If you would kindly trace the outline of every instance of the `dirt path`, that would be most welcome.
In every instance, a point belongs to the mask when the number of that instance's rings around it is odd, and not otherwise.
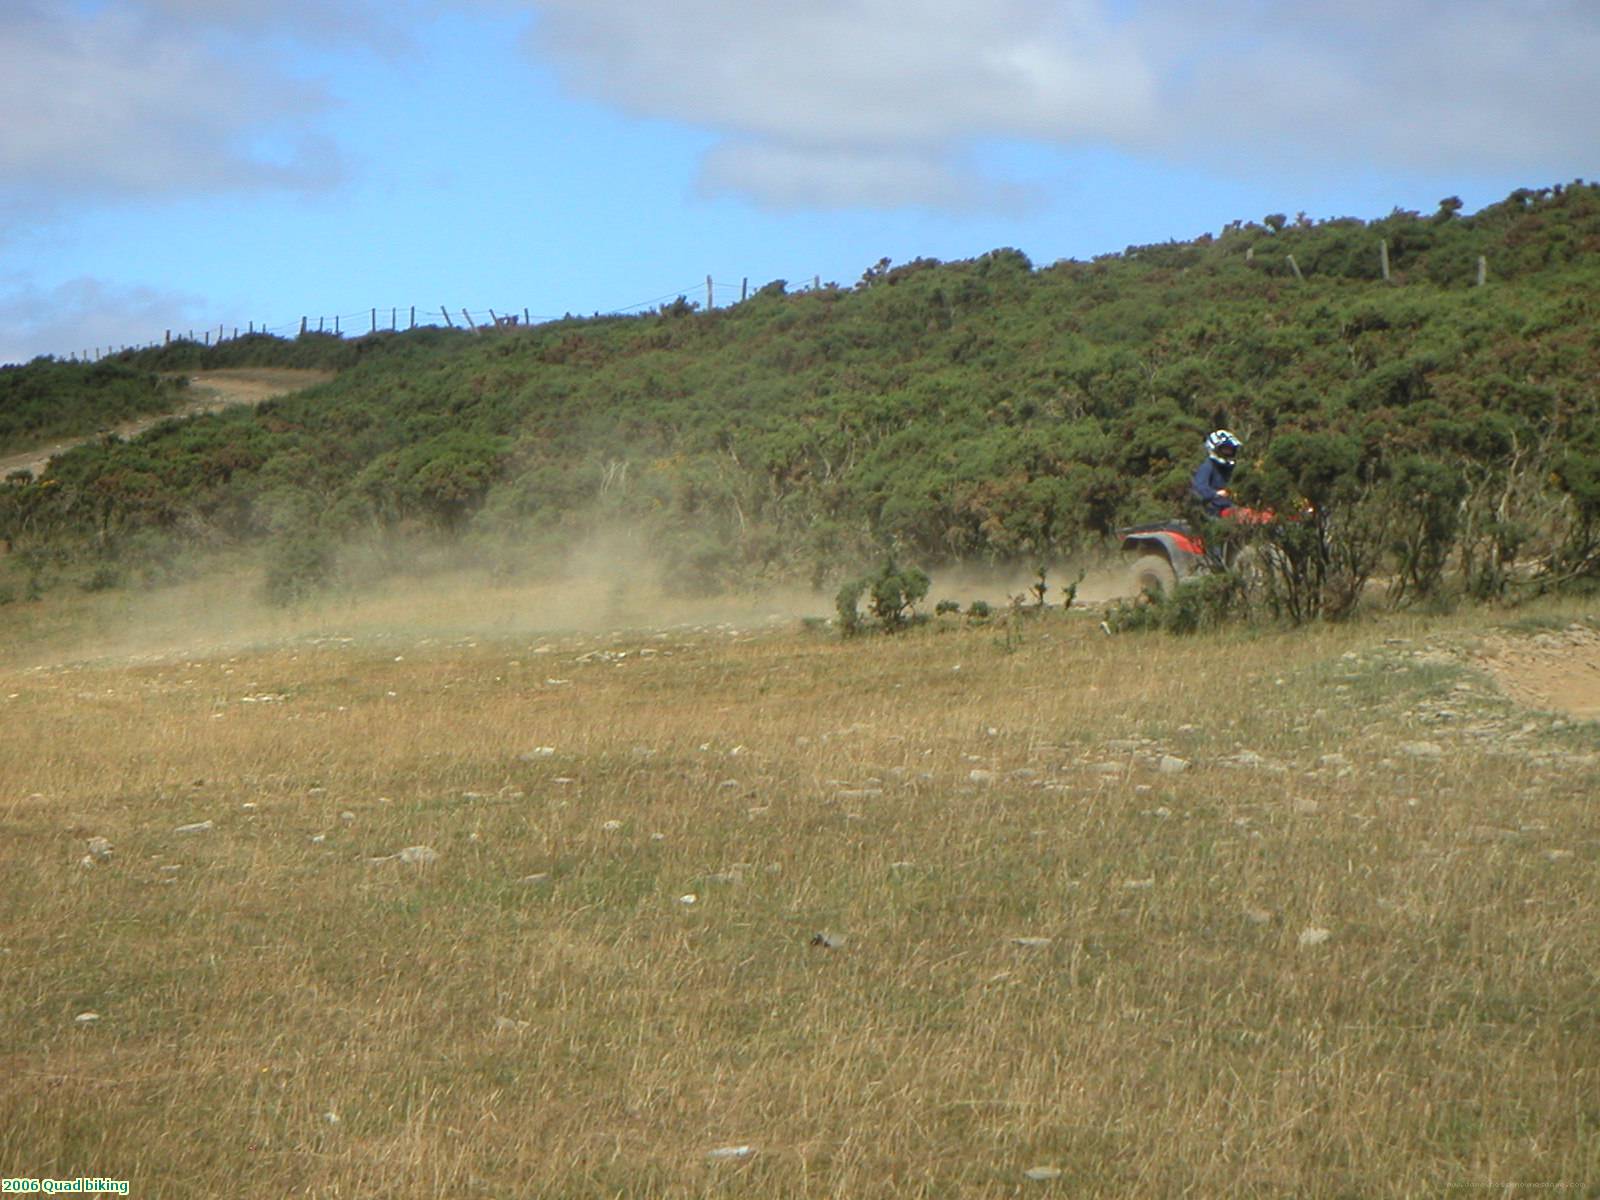
[[[1559,711],[1584,720],[1600,720],[1600,633],[1585,625],[1574,624],[1562,630],[1536,634],[1530,637],[1496,639],[1488,648],[1482,661],[1508,696],[1521,704],[1537,709]]]
[[[117,425],[110,430],[124,439],[131,438],[164,420],[216,411],[236,405],[252,405],[332,379],[333,372],[280,368],[241,368],[191,374],[186,403],[169,413],[144,417]],[[21,453],[0,457],[0,479],[19,470],[37,475],[52,458],[77,445],[96,440],[100,434],[87,437],[60,440]]]

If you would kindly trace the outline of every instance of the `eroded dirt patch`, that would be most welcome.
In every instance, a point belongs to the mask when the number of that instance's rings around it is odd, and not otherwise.
[[[1528,636],[1499,635],[1487,644],[1481,661],[1507,695],[1519,703],[1532,708],[1559,711],[1584,720],[1600,720],[1600,631],[1583,624],[1573,624],[1561,630],[1543,632]]]

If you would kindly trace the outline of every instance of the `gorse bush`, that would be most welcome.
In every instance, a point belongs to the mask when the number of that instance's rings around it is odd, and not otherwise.
[[[874,573],[851,580],[842,586],[836,596],[837,624],[843,634],[854,635],[869,627],[858,609],[862,598],[867,598],[869,611],[878,628],[889,632],[900,629],[911,623],[916,605],[925,598],[930,586],[929,576],[918,567],[900,567],[892,556]]]

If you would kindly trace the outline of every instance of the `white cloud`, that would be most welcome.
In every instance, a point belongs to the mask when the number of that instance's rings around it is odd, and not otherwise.
[[[26,362],[42,352],[62,358],[131,346],[143,346],[163,338],[167,330],[188,332],[203,304],[198,298],[142,287],[123,287],[87,277],[74,279],[48,289],[31,286],[18,287],[0,295],[0,364]]]
[[[927,204],[957,208],[1015,192],[961,168],[966,149],[986,139],[1013,139],[1066,148],[1092,144],[1142,156],[1206,164],[1224,173],[1334,177],[1354,169],[1467,174],[1524,173],[1532,184],[1594,173],[1600,148],[1592,113],[1600,109],[1600,8],[1590,0],[1361,0],[1266,4],[1253,0],[919,0],[687,0],[667,8],[625,0],[529,0],[540,14],[532,44],[575,92],[638,115],[709,128],[728,139],[707,157],[705,185],[778,206]]]
[[[262,4],[240,0],[137,0],[86,7],[71,0],[11,0],[0,33],[0,216],[13,224],[38,223],[76,205],[131,198],[259,189],[314,189],[328,186],[341,174],[337,150],[319,125],[334,107],[329,91],[292,70],[288,48],[312,43],[348,48],[398,45],[405,31],[394,10],[375,2]]]

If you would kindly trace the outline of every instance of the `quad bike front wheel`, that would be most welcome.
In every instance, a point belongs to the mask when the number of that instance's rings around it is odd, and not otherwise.
[[[1134,560],[1129,570],[1129,584],[1135,598],[1147,596],[1163,597],[1170,594],[1177,585],[1177,575],[1167,556],[1159,551],[1148,550],[1140,553]]]

